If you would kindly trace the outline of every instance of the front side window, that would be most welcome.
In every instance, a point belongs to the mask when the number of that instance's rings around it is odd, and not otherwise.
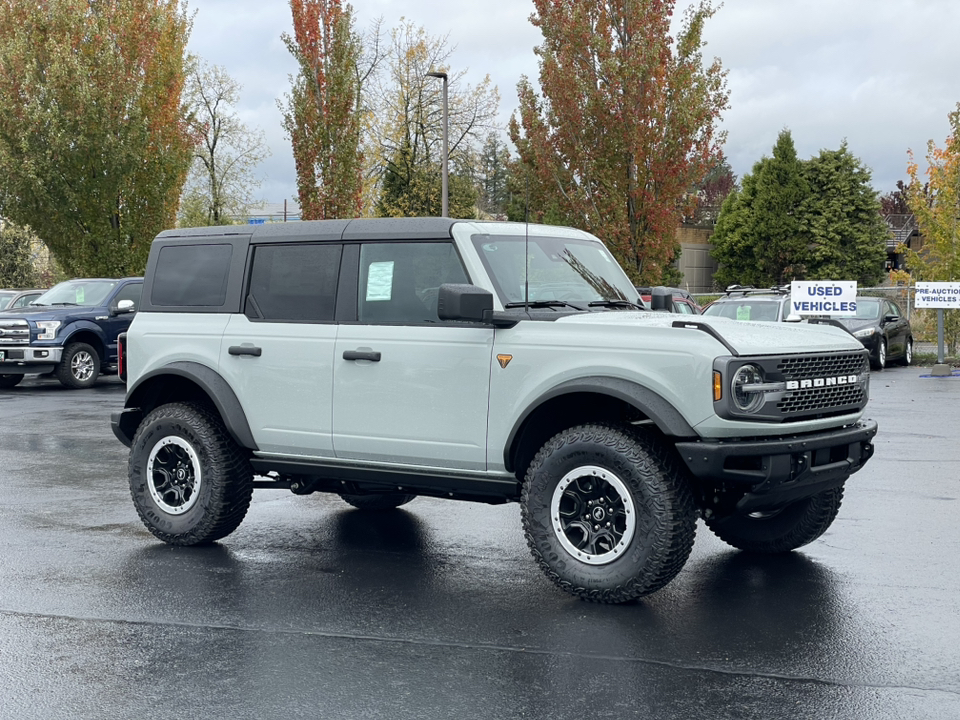
[[[96,307],[102,304],[119,281],[113,280],[71,280],[60,283],[46,292],[34,301],[36,305],[51,306],[55,305]]]
[[[287,245],[262,245],[255,248],[245,310],[247,317],[279,322],[332,322],[334,318],[342,246],[338,244],[299,243]]]
[[[637,291],[603,245],[597,242],[579,238],[531,236],[473,235],[472,241],[505,306],[527,301],[531,303],[557,301],[580,303],[611,301],[637,302]]]
[[[133,308],[135,312],[139,310],[140,301],[142,293],[142,283],[130,283],[119,290],[111,303],[116,307],[121,300],[130,300],[134,303]]]
[[[372,243],[362,245],[360,255],[360,276],[358,302],[358,320],[368,323],[395,323],[414,324],[439,322],[437,304],[439,286],[445,283],[469,283],[461,260],[453,244],[447,242],[427,243]]]

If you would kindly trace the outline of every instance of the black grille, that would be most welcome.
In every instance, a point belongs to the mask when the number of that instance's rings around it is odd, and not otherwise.
[[[798,419],[812,415],[821,416],[844,413],[863,406],[866,402],[865,384],[858,380],[868,371],[865,353],[854,354],[816,355],[783,358],[776,367],[786,381],[814,380],[823,383],[818,387],[787,390],[777,404],[777,408],[786,419]],[[841,384],[835,379],[856,376],[858,381],[851,384]]]

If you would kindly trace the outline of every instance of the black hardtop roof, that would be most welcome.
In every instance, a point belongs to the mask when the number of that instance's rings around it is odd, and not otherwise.
[[[429,217],[425,218],[366,218],[270,223],[255,225],[235,225],[172,229],[161,232],[156,239],[168,239],[206,237],[226,237],[247,236],[251,243],[285,241],[304,239],[327,241],[356,240],[448,239],[452,237],[451,229],[459,220],[448,218]]]

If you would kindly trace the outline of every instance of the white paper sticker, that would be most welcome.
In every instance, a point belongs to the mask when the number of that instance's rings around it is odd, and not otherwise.
[[[394,261],[382,261],[380,262],[374,262],[369,265],[368,271],[366,295],[366,301],[389,301],[392,297],[392,284],[394,272]]]

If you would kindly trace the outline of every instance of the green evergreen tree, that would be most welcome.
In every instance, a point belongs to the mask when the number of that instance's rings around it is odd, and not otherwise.
[[[803,208],[803,225],[811,243],[807,275],[808,279],[856,280],[862,286],[878,285],[883,276],[889,230],[880,213],[880,203],[877,193],[871,186],[871,174],[858,158],[852,156],[845,141],[838,150],[826,150],[803,164],[803,173],[810,189]]]
[[[730,193],[723,205],[712,237],[713,255],[721,265],[715,277],[717,284],[723,286],[734,283],[759,286],[781,285],[792,280],[806,277],[809,242],[802,223],[803,204],[810,192],[789,130],[783,130],[779,135],[771,158],[763,158],[754,165],[752,173],[744,176],[741,189]]]

